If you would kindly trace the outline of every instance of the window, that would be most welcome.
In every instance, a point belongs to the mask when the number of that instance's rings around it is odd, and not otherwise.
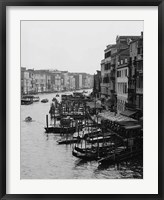
[[[128,63],[128,59],[126,57],[125,59],[125,63]]]
[[[127,77],[127,69],[125,69],[125,77]]]
[[[117,77],[121,77],[121,71],[117,71]]]
[[[105,58],[107,58],[111,56],[111,51],[110,51],[106,53],[105,54]]]

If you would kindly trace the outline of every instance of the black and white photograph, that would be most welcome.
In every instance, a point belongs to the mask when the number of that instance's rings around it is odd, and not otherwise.
[[[21,119],[20,128],[20,179],[144,179],[143,168],[143,140],[144,136],[143,129],[143,55],[144,22],[143,20],[134,21],[87,20],[23,20],[20,23],[20,52],[21,90],[20,115]]]

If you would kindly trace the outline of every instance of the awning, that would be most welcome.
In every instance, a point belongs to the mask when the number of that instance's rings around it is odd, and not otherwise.
[[[99,112],[99,116],[103,118],[103,119],[107,119],[111,121],[117,121],[115,122],[124,121],[138,121],[129,117],[128,117],[118,114],[116,116],[114,112],[106,111],[108,112],[100,113]]]
[[[141,129],[141,125],[137,124],[139,125],[127,126],[123,127],[127,130],[130,129]]]
[[[137,113],[139,111],[126,110],[120,113],[121,115],[129,117]]]

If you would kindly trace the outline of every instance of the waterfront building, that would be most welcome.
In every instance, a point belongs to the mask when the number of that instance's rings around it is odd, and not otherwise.
[[[136,103],[137,107],[143,111],[143,34],[142,32],[141,37],[137,42],[137,48],[138,52],[136,53],[138,53],[136,59]]]
[[[27,71],[25,67],[21,67],[21,92],[22,96],[24,94],[32,94],[36,93],[36,88],[35,79],[34,70],[32,69],[28,69]]]
[[[98,99],[101,95],[101,71],[97,70],[97,73],[95,74],[94,75],[93,92],[94,97],[98,97]]]
[[[143,111],[143,33],[141,33],[141,36],[137,39],[131,42],[130,45],[130,56],[129,73],[130,71],[129,80],[129,100],[127,105],[127,109],[137,109]]]
[[[34,94],[36,93],[36,87],[35,74],[34,69],[29,69],[27,70],[29,74],[29,93]]]
[[[75,88],[76,90],[81,89],[82,89],[82,75],[80,74],[74,74],[75,82]]]
[[[27,69],[23,67],[21,67],[21,94],[31,94],[58,91],[56,92],[65,91],[87,88],[92,88],[93,86],[93,76],[89,74],[83,73],[71,73],[67,71],[49,70],[41,70]]]
[[[102,97],[111,98],[111,94],[113,94],[115,89],[115,60],[113,54],[114,56],[117,50],[115,44],[111,44],[113,45],[108,45],[104,51],[104,57],[105,57],[101,62],[101,80],[102,78],[101,87],[101,95]]]
[[[130,63],[131,63],[130,52],[130,44],[137,40],[140,37],[138,36],[117,36],[116,41],[117,48],[116,63],[116,69],[117,73],[116,86],[117,92],[116,90],[117,96],[117,111],[118,113],[123,112],[128,109],[129,100],[130,102],[131,100],[131,96],[134,95],[133,90],[133,85],[131,81],[129,83],[129,81],[133,76],[134,70]],[[135,52],[132,53],[135,54]]]
[[[93,88],[93,75],[87,74],[86,81],[85,88],[89,88],[87,89]]]
[[[69,73],[67,72],[63,72],[62,76],[63,74],[63,89],[65,90],[69,90]]]
[[[75,79],[73,75],[70,75],[69,78],[69,90],[75,90]]]
[[[112,45],[108,45],[104,51],[104,57],[105,57],[101,62],[101,97],[105,98],[106,100],[106,102],[104,102],[107,109],[113,110],[116,105],[116,91],[115,87],[116,73],[116,58],[117,48],[116,44],[110,44]]]
[[[85,73],[81,73],[82,75],[82,88],[87,88],[87,74]]]
[[[52,90],[54,91],[58,91],[58,92],[63,90],[63,87],[62,82],[64,82],[63,78],[62,80],[62,75],[61,71],[55,70],[51,72],[51,80]]]
[[[35,76],[35,80],[36,90],[37,93],[43,92],[47,92],[51,91],[51,76],[48,70],[35,70],[34,72]]]
[[[104,59],[102,60],[101,61],[101,85],[100,83],[101,89],[101,97],[107,97],[108,89],[106,87],[106,80],[104,79],[105,75],[105,59]]]
[[[25,73],[24,73],[26,69],[25,67],[21,67],[21,95],[25,94],[24,93],[25,87],[24,89],[25,86],[24,85]]]
[[[117,84],[116,82],[117,88],[116,86],[117,98],[117,112],[119,113],[125,110],[125,104],[128,103],[128,82],[129,70],[128,66],[129,60],[129,48],[126,49],[121,51],[120,51],[118,55],[117,53],[116,60],[117,78]]]

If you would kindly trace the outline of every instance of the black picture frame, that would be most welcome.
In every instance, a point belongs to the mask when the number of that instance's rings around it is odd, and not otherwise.
[[[164,149],[163,151],[164,137],[163,135],[164,131],[164,122],[163,124],[164,116],[164,105],[163,107],[164,97],[163,93],[164,87],[164,72],[163,65],[164,60],[162,56],[164,53],[164,14],[164,0],[76,0],[40,0],[36,1],[28,0],[1,0],[0,3],[0,59],[0,109],[0,198],[3,199],[62,199],[60,200],[69,199],[113,199],[117,200],[128,199],[136,200],[139,199],[160,200],[164,199],[163,185],[164,177],[163,173],[164,161]],[[6,194],[6,136],[6,80],[6,71],[6,6],[158,6],[158,64],[158,101],[158,152],[158,187],[159,189],[158,194],[119,194],[104,194],[102,195],[92,194],[86,195],[88,194],[54,194],[56,195],[46,194],[42,195],[38,194]]]

